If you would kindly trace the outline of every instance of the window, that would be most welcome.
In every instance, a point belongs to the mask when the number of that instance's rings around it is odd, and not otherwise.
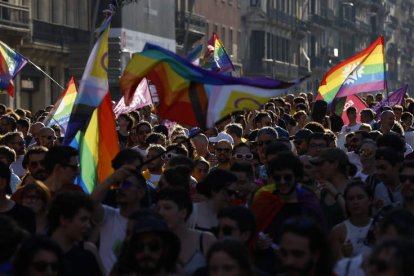
[[[226,39],[226,29],[223,25],[222,30],[221,36],[220,38],[225,48],[227,47],[225,47],[226,43],[225,41]]]
[[[206,24],[206,30],[205,41],[204,45],[205,43],[205,47],[207,47],[209,38],[210,38],[210,27],[209,29],[210,25],[210,22],[207,21]]]
[[[233,30],[234,29],[230,28],[229,33],[229,46],[228,53],[231,55],[233,55]]]
[[[242,39],[241,30],[238,30],[237,45],[237,59],[241,59],[239,58],[243,55],[241,54],[242,52]]]
[[[217,33],[218,33],[218,25],[216,24],[214,24],[214,32]]]

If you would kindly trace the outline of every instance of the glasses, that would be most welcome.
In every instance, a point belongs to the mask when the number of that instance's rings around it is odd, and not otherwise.
[[[301,145],[303,141],[301,140],[296,140],[295,139],[294,144],[300,146]]]
[[[408,179],[411,184],[414,184],[414,175],[409,175],[401,174],[400,173],[399,178],[400,183],[405,183],[407,180]]]
[[[287,182],[288,182],[292,181],[294,176],[291,174],[280,175],[278,174],[274,174],[273,177],[274,180],[278,182],[281,181],[281,180],[283,176],[283,179]]]
[[[180,154],[172,153],[166,153],[168,154],[163,154],[161,157],[161,159],[166,160],[164,159],[168,159],[168,160],[175,156],[177,156]]]
[[[216,148],[215,151],[219,153],[221,152],[228,153],[232,150],[231,149],[225,148]]]
[[[228,225],[224,225],[226,226],[220,227],[218,228],[218,232],[222,232],[224,236],[228,236],[232,235],[233,231],[239,230],[236,228],[234,228]]]
[[[233,157],[236,159],[245,159],[249,160],[253,159],[253,154],[249,153],[245,154],[235,154]]]
[[[55,141],[57,139],[56,136],[49,135],[47,136],[42,136],[40,137],[47,138],[49,140],[54,140]]]
[[[258,146],[262,146],[265,145],[267,146],[274,141],[271,140],[268,140],[264,141],[258,141],[256,142]]]
[[[136,251],[141,253],[145,251],[145,248],[149,248],[147,249],[151,252],[157,252],[161,250],[163,246],[163,242],[159,240],[151,240],[153,241],[145,242],[140,242],[136,244],[135,249]]]
[[[374,154],[375,154],[375,150],[367,149],[362,149],[358,151],[358,153],[360,156],[364,156],[365,155],[370,156]]]
[[[370,261],[370,266],[375,266],[376,270],[380,273],[384,273],[384,272],[388,271],[389,267],[389,265],[385,260],[377,259],[373,259],[371,260]]]
[[[21,146],[25,145],[25,142],[23,141],[19,141],[21,142],[11,142],[11,144],[19,144],[17,145]]]
[[[32,196],[24,195],[23,194],[22,199],[23,201],[30,202],[34,203],[38,201],[40,198],[39,196],[31,195]]]
[[[42,161],[44,160],[40,161],[34,162],[36,161],[29,162],[29,167],[32,167],[30,168],[35,169],[39,167],[40,166],[44,166],[44,161]]]
[[[80,168],[79,164],[75,165],[69,164],[60,164],[65,167],[69,167],[74,171],[78,170]]]
[[[314,143],[310,144],[310,147],[315,149],[316,148],[324,149],[328,147],[327,146],[326,144],[317,144]]]
[[[46,271],[48,267],[50,267],[52,271],[56,272],[58,269],[58,264],[54,262],[53,263],[43,262],[35,262],[37,263],[32,263],[31,266],[38,272],[44,272]]]
[[[138,133],[139,135],[143,135],[144,133],[147,134],[151,133],[151,130],[147,129],[149,130],[139,130]]]

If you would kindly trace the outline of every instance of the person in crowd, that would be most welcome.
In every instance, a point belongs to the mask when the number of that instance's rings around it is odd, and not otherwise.
[[[101,262],[96,247],[91,243],[83,242],[83,238],[91,226],[90,221],[94,206],[93,202],[88,195],[74,192],[62,192],[57,194],[51,204],[48,214],[48,222],[52,239],[58,243],[64,252],[65,258],[68,264],[69,271],[68,275],[78,276],[85,275],[93,275],[100,276],[104,274],[101,268]]]
[[[381,114],[380,120],[381,126],[379,129],[380,132],[384,134],[391,132],[392,129],[395,123],[395,116],[392,110],[386,110],[381,113]]]
[[[146,140],[147,136],[152,132],[152,126],[148,122],[144,121],[142,122],[141,122],[137,125],[136,130],[138,134],[138,137],[139,145],[135,147],[133,147],[134,149],[139,151],[143,156],[146,156],[147,155],[147,151]]]
[[[244,143],[241,143],[239,144],[233,148],[232,153],[231,163],[233,164],[235,162],[240,161],[252,163],[253,157],[253,155],[248,144]]]
[[[233,124],[228,124],[225,128],[225,132],[231,136],[234,142],[234,144],[232,145],[236,146],[241,143],[242,143],[243,131],[243,129],[241,125],[240,124],[232,123]]]
[[[413,132],[414,130],[413,126],[412,128],[413,122],[413,114],[412,114],[409,112],[404,112],[401,116],[401,120],[403,124],[405,134],[407,132]]]
[[[27,145],[27,149],[29,149],[34,146],[40,146],[39,136],[39,132],[41,128],[45,127],[45,125],[43,123],[39,122],[35,122],[31,125],[29,133],[30,132],[32,134],[34,141],[32,140],[30,144],[31,145]]]
[[[153,132],[158,133],[164,134],[166,136],[164,137],[169,137],[169,132],[168,128],[164,125],[158,124],[153,127]]]
[[[323,150],[319,156],[311,159],[310,163],[315,165],[319,174],[318,179],[321,186],[321,195],[320,202],[328,223],[328,229],[332,229],[335,225],[344,221],[346,217],[345,213],[346,213],[345,201],[343,195],[346,187],[349,182],[349,177],[355,175],[356,171],[356,167],[350,163],[345,152],[337,148],[330,148]]]
[[[256,129],[260,129],[264,127],[271,127],[272,125],[272,120],[270,116],[267,112],[259,112],[254,119],[254,125]]]
[[[169,229],[179,238],[181,245],[181,249],[179,257],[179,262],[182,264],[185,275],[191,276],[197,269],[206,265],[206,256],[209,249],[216,239],[211,233],[196,230],[192,230],[188,228],[186,223],[192,212],[193,204],[188,191],[181,188],[172,188],[168,187],[161,190],[158,196],[157,210],[163,217],[167,221]]]
[[[14,276],[37,276],[41,275],[54,276],[68,276],[68,269],[65,257],[63,252],[59,245],[52,239],[44,235],[42,236],[36,236],[31,238],[24,242],[13,261],[12,271]]]
[[[194,173],[193,171],[192,175],[196,180],[198,182],[204,180],[210,169],[210,163],[206,161],[203,157],[200,157],[199,159],[194,162],[195,166]]]
[[[191,168],[188,166],[180,164],[181,165],[175,165],[174,167],[168,168],[164,171],[159,183],[160,184],[156,187],[158,192],[165,188],[170,187],[180,187],[184,189],[189,193],[191,192],[191,188],[192,188],[190,183],[191,179]]]
[[[198,218],[196,224],[195,229],[206,231],[212,231],[214,227],[218,226],[217,213],[223,208],[231,205],[231,202],[235,199],[237,180],[237,176],[233,173],[227,170],[217,169],[210,172],[202,182],[198,183],[197,190],[200,194],[204,195],[207,199],[203,202],[197,203],[198,214],[196,214]]]
[[[17,132],[21,132],[23,135],[25,142],[27,148],[33,138],[33,136],[28,133],[30,124],[31,123],[27,120],[29,119],[25,119],[21,118],[23,119],[18,120],[16,126]]]
[[[353,178],[362,180],[364,182],[366,181],[367,177],[371,175],[376,172],[376,168],[375,155],[377,149],[376,142],[373,140],[368,138],[363,140],[362,141],[359,147],[358,152],[357,150],[360,160],[360,162],[363,168],[356,173]]]
[[[12,167],[11,169],[11,164],[16,161],[16,155],[15,151],[6,146],[2,145],[0,147],[0,160],[2,161],[9,167],[10,171],[10,181],[9,185],[11,190],[11,194],[13,194],[17,189],[17,187],[20,182],[20,178],[15,174],[14,173]]]
[[[58,138],[62,138],[61,127],[57,124],[52,124],[50,127],[54,130],[56,138],[56,139]]]
[[[160,145],[156,145],[154,144],[149,147],[148,148],[148,152],[146,156],[146,161],[153,160],[148,163],[147,164],[147,169],[143,173],[144,178],[152,183],[153,183],[156,187],[161,177],[163,170],[163,165],[162,154],[166,151],[164,147]]]
[[[304,129],[306,129],[310,130],[314,133],[318,132],[321,133],[325,133],[325,129],[324,126],[319,123],[312,121],[313,122],[309,122],[305,125]]]
[[[138,137],[138,132],[137,127],[134,127],[130,129],[128,138],[125,147],[130,148],[138,147],[140,145]]]
[[[16,156],[16,161],[11,164],[11,168],[16,175],[20,177],[25,173],[25,169],[22,167],[22,163],[26,150],[26,148],[24,140],[21,133],[13,132],[8,132],[2,139],[2,143],[11,149],[15,150]]]
[[[363,123],[362,122],[358,130],[364,131],[368,133],[372,131],[372,128],[369,124]]]
[[[36,219],[36,234],[44,234],[47,228],[47,214],[51,200],[50,192],[48,188],[41,182],[36,180],[35,182],[29,183],[22,187],[17,199],[17,203],[18,203],[29,208],[34,212]]]
[[[414,161],[410,160],[403,163],[399,177],[401,185],[401,194],[404,199],[403,202],[402,207],[408,210],[414,214]]]
[[[299,182],[301,183],[303,188],[308,188],[315,193],[315,194],[319,199],[320,195],[320,184],[317,180],[318,172],[316,166],[310,163],[311,156],[307,155],[300,155],[299,158],[303,165],[304,170],[304,174],[302,180]]]
[[[394,113],[395,117],[395,119],[398,123],[399,122],[401,121],[401,117],[403,113],[403,107],[400,105],[394,105],[392,109]]]
[[[263,127],[258,132],[256,140],[258,148],[258,153],[260,156],[262,164],[263,163],[265,163],[265,155],[266,147],[271,143],[275,141],[279,138],[279,136],[275,129],[274,129],[270,127]]]
[[[331,148],[336,148],[337,146],[337,141],[338,139],[334,132],[330,131],[332,130],[327,129],[326,131],[325,129],[325,135],[328,137],[329,143],[328,147]]]
[[[399,180],[400,158],[398,154],[393,148],[389,148],[378,149],[375,155],[377,171],[377,177],[381,182],[376,187],[374,193],[374,208],[378,211],[384,206],[396,204],[403,201],[403,198],[401,194],[401,184]]]
[[[48,151],[48,149],[44,147],[40,146],[36,146],[31,148],[27,150],[23,159],[22,164],[23,168],[27,169],[27,170],[33,178],[37,180],[44,181],[46,178],[46,174],[44,161],[46,154]]]
[[[246,247],[242,242],[232,239],[225,239],[214,244],[210,249],[207,256],[207,261],[208,275],[213,276],[228,275],[249,276],[253,276],[255,275],[252,264],[250,260],[248,251]]]
[[[236,239],[243,243],[247,246],[252,240],[256,232],[256,219],[254,215],[251,210],[242,206],[239,205],[229,206],[222,209],[218,212],[218,228],[217,235],[220,240],[226,237],[231,237]]]
[[[117,124],[119,127],[118,131],[117,131],[120,149],[122,149],[126,146],[129,135],[129,132],[132,128],[134,124],[134,119],[131,115],[124,113],[118,116],[117,120]]]
[[[198,155],[194,144],[193,144],[192,140],[187,138],[187,135],[179,135],[172,139],[173,144],[174,143],[179,143],[183,144],[186,148],[188,152],[188,157],[189,157],[194,160],[197,159]]]
[[[333,249],[335,260],[341,259],[343,257],[354,257],[360,254],[369,253],[372,249],[363,243],[364,241],[372,222],[371,214],[372,210],[372,194],[369,186],[361,181],[352,181],[347,186],[344,192],[344,196],[345,200],[348,219],[337,225],[332,229],[329,236]]]
[[[230,166],[230,171],[236,175],[237,179],[237,183],[236,188],[237,191],[236,195],[236,199],[231,204],[238,205],[242,205],[246,207],[250,205],[248,201],[249,201],[251,193],[254,192],[255,185],[253,186],[254,177],[254,173],[253,168],[250,163],[244,162],[235,162]]]
[[[39,140],[40,146],[43,146],[49,149],[52,147],[53,147],[54,143],[55,142],[57,138],[55,134],[55,131],[50,127],[44,127],[39,130]]]
[[[146,142],[147,147],[148,147],[153,144],[157,144],[162,146],[165,147],[166,147],[166,143],[167,139],[165,135],[161,133],[155,133],[153,132],[147,137]]]
[[[374,96],[370,94],[368,94],[365,99],[365,101],[368,106],[373,102],[375,101],[374,98]]]
[[[308,141],[308,137],[313,133],[311,130],[307,129],[299,129],[294,135],[290,137],[290,140],[293,140],[293,144],[294,144],[297,155],[301,156],[302,155],[306,155],[308,152],[308,146],[309,148]]]
[[[201,133],[192,138],[192,142],[194,143],[197,153],[199,157],[202,157],[209,162],[209,166],[213,167],[214,166],[215,166],[217,162],[217,158],[213,153],[208,150],[209,141],[207,137],[203,134]]]
[[[136,169],[133,165],[123,165],[112,174],[92,191],[91,197],[94,202],[95,206],[92,216],[92,221],[98,224],[100,233],[100,244],[99,253],[105,268],[105,274],[108,275],[116,261],[116,256],[120,249],[121,244],[125,237],[126,231],[127,219],[130,214],[136,210],[140,209],[140,203],[146,192],[146,180]],[[117,186],[116,198],[119,208],[114,208],[100,203],[111,186]]]
[[[329,117],[325,114],[327,114],[328,106],[326,101],[322,100],[317,100],[315,103],[314,108],[312,114],[310,118],[310,121],[316,122],[320,124],[325,128],[330,129],[330,122]],[[316,131],[311,130],[314,132]]]
[[[4,162],[0,161],[0,215],[5,215],[15,220],[19,225],[21,227],[33,234],[36,233],[36,222],[35,215],[32,210],[11,200],[6,197],[7,194],[11,194],[10,183],[10,170]]]
[[[1,124],[1,130],[3,135],[10,132],[14,132],[16,129],[16,119],[9,115],[3,115],[0,120]]]
[[[327,136],[323,133],[315,132],[314,133],[308,136],[307,141],[308,146],[308,150],[307,154],[314,158],[315,157],[319,156],[323,150],[329,147],[329,140]]]
[[[346,113],[349,121],[348,125],[344,125],[341,130],[341,133],[348,133],[357,131],[359,128],[361,123],[359,123],[356,121],[357,117],[357,110],[355,107],[351,106],[352,107],[347,108]]]
[[[369,108],[367,108],[360,111],[360,117],[361,123],[365,123],[370,125],[372,129],[373,127],[374,129],[374,124],[376,123],[374,119],[374,112]]]
[[[355,150],[356,150],[351,147],[351,141],[353,137],[355,134],[356,133],[352,132],[345,135],[345,141],[344,148],[345,148],[347,152],[351,152]]]
[[[289,132],[291,136],[295,135],[298,131],[299,130],[303,129],[306,123],[307,115],[305,111],[299,111],[294,114],[293,117],[295,124],[290,130]]]
[[[363,169],[358,152],[357,152],[363,140],[371,138],[369,134],[369,133],[366,132],[361,130],[358,130],[354,132],[354,136],[352,138],[349,142],[349,146],[351,150],[347,152],[347,155],[350,162],[351,163],[355,165],[359,171]]]
[[[273,158],[277,157],[278,154],[282,152],[291,152],[291,150],[285,143],[279,142],[273,142],[267,146],[265,153],[264,166],[263,164],[260,168],[260,175],[259,177],[262,182],[266,184],[271,184],[273,183],[272,174],[268,175],[269,167],[269,163]]]
[[[180,240],[173,232],[169,230],[167,223],[156,211],[149,209],[144,209],[136,211],[130,215],[128,223],[128,232],[118,261],[110,274],[113,275],[162,276],[177,275],[177,264],[181,249]]]
[[[309,276],[329,276],[333,275],[333,269],[335,264],[330,243],[325,230],[319,225],[309,220],[302,218],[288,219],[283,226],[283,232],[280,244],[280,253],[282,266],[287,276],[294,276],[298,275]]]
[[[377,93],[375,97],[376,101],[377,102],[381,102],[383,99],[383,94],[381,93]]]
[[[218,160],[217,165],[211,168],[212,170],[219,169],[229,169],[231,164],[230,162],[232,154],[233,147],[231,143],[227,140],[223,139],[218,141],[215,148],[215,151],[217,159]]]

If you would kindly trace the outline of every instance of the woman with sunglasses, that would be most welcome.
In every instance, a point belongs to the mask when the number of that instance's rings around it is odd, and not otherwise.
[[[47,227],[47,213],[51,199],[50,192],[49,188],[39,181],[36,180],[23,186],[17,198],[17,202],[33,210],[35,214],[36,218],[36,234],[44,234]]]
[[[167,222],[170,230],[177,235],[181,243],[181,248],[179,257],[179,261],[182,266],[186,276],[191,276],[197,269],[206,265],[206,256],[209,249],[216,239],[211,233],[189,229],[187,225],[187,221],[191,214],[193,209],[193,204],[189,194],[187,191],[181,188],[166,188],[161,190],[158,197],[157,210]]]
[[[359,179],[365,182],[368,177],[369,176],[376,172],[376,166],[375,153],[377,149],[376,143],[374,140],[370,139],[364,139],[361,144],[358,151],[359,158],[361,163],[363,167],[363,169],[357,172],[357,174],[352,178],[355,179]]]
[[[290,128],[289,132],[290,136],[292,136],[296,134],[296,132],[304,127],[306,123],[306,120],[308,117],[305,111],[302,110],[297,112],[293,115],[293,117],[295,124],[294,126]]]
[[[210,172],[203,181],[197,184],[197,188],[198,192],[206,197],[206,201],[196,204],[195,216],[197,216],[195,229],[212,232],[213,228],[218,226],[217,213],[223,208],[231,205],[231,202],[235,199],[237,178],[235,174],[227,170],[221,169],[216,169]]]
[[[15,258],[13,264],[13,276],[64,276],[68,275],[66,263],[63,251],[58,244],[48,237],[44,236],[35,236],[24,243]]]
[[[371,248],[364,244],[364,241],[372,222],[372,218],[370,217],[372,210],[372,194],[368,185],[361,181],[354,181],[349,183],[344,192],[344,197],[348,219],[334,227],[330,233],[330,239],[333,249],[334,256],[336,260],[342,259],[344,257],[354,257],[360,254],[363,254],[371,252]]]

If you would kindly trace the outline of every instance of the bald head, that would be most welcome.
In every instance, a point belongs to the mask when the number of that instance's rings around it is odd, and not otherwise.
[[[54,146],[54,141],[56,140],[55,133],[53,129],[49,127],[44,127],[39,130],[39,139],[40,145],[45,147],[49,149]]]
[[[193,142],[196,148],[198,155],[205,157],[207,156],[208,150],[208,144],[209,142],[207,137],[203,134],[198,134],[198,135],[192,138],[192,142]]]
[[[39,133],[40,129],[44,128],[45,126],[44,124],[40,122],[37,122],[33,124],[30,129],[30,132],[38,145],[40,145],[39,140]]]

